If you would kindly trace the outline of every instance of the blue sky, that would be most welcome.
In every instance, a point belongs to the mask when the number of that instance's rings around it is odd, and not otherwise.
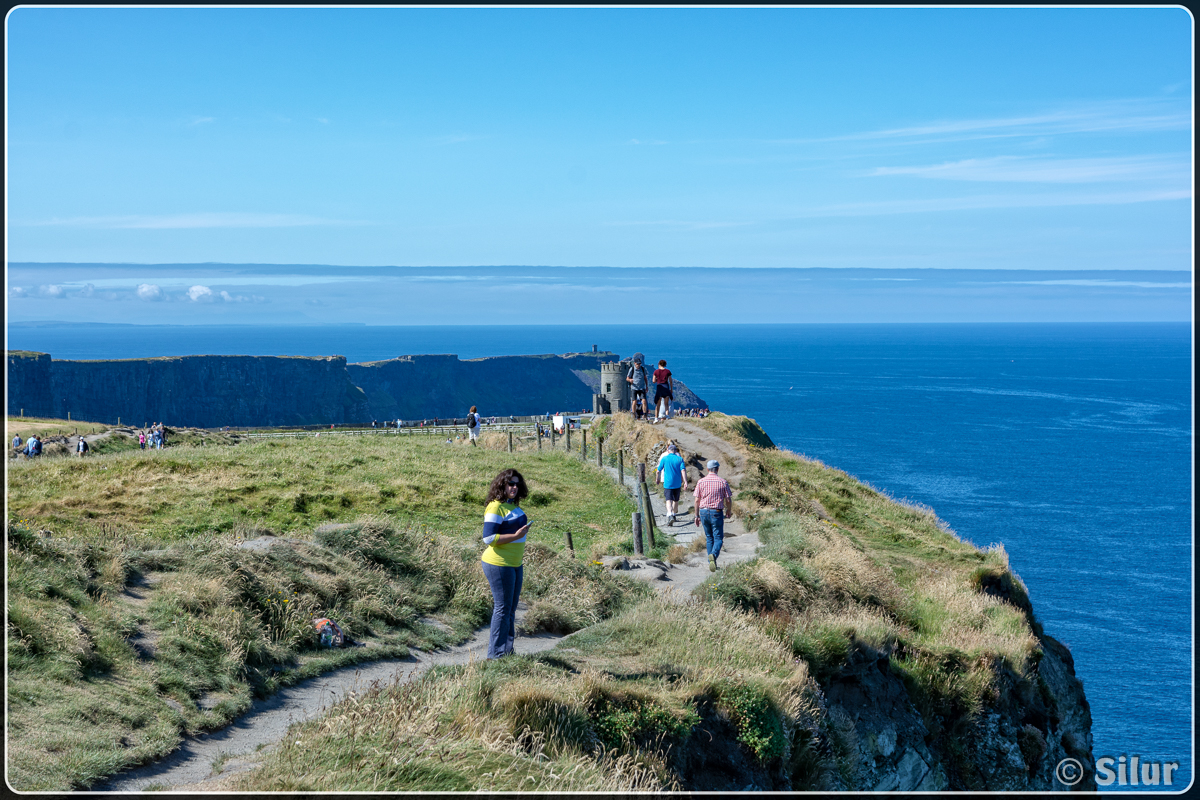
[[[306,264],[447,267],[480,265],[1007,270],[1192,270],[1192,18],[1182,9],[157,9],[19,8],[7,16],[7,260],[11,262]],[[9,284],[10,318],[78,318],[44,310],[47,299],[100,304],[99,296],[157,284],[137,269],[111,270],[86,294],[47,268],[47,275]],[[217,285],[210,274],[175,316],[234,303],[249,317],[272,304],[272,282]],[[157,300],[142,297],[111,321],[136,321]],[[308,290],[316,301],[331,290],[328,281]],[[104,319],[98,304],[79,317]]]

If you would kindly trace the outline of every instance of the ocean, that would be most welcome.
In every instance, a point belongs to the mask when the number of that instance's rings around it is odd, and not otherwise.
[[[1047,633],[1069,645],[1092,709],[1095,757],[1140,756],[1142,761],[1179,761],[1174,788],[1186,787],[1193,774],[1192,609],[1193,518],[1192,335],[1190,323],[727,325],[370,327],[366,326],[84,326],[44,323],[9,325],[8,348],[46,351],[59,359],[102,359],[194,354],[343,355],[353,362],[420,353],[454,353],[462,357],[611,350],[625,357],[641,350],[652,362],[664,357],[675,374],[714,409],[756,418],[777,444],[846,471],[885,493],[930,506],[961,537],[981,546],[1003,543]]]

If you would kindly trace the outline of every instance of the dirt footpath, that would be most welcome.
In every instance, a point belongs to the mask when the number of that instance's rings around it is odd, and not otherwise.
[[[745,469],[744,458],[730,444],[685,419],[674,419],[653,426],[659,435],[676,443],[689,467],[689,489],[681,493],[679,504],[680,518],[674,526],[667,526],[667,513],[661,487],[654,484],[653,463],[647,466],[647,483],[651,490],[651,504],[660,535],[677,544],[688,546],[698,537],[703,539],[703,530],[694,525],[694,506],[691,493],[700,475],[692,465],[698,460],[702,464],[713,458],[721,463],[719,474],[729,481],[736,495]],[[697,553],[691,553],[682,564],[669,564],[658,560],[640,561],[630,558],[630,577],[647,581],[652,587],[678,603],[690,603],[692,591],[712,575],[704,549]],[[741,519],[736,517],[725,520],[723,548],[717,562],[720,569],[732,563],[754,557],[759,545],[758,534],[746,532]],[[631,493],[636,483],[636,470],[626,470],[625,482]],[[614,468],[606,468],[616,481],[618,471]]]
[[[461,645],[428,653],[414,650],[411,658],[380,661],[337,670],[283,689],[267,699],[255,701],[247,713],[222,730],[187,738],[178,750],[158,762],[121,773],[92,789],[98,791],[131,792],[152,788],[168,791],[199,792],[232,791],[232,783],[237,774],[256,768],[268,752],[283,739],[292,724],[319,717],[348,694],[369,689],[373,684],[389,685],[413,680],[434,665],[471,663],[486,658],[488,629],[482,628]],[[704,550],[689,555],[684,563],[673,565],[661,561],[629,559],[628,577],[647,581],[656,590],[678,603],[692,603],[691,592],[712,575]],[[728,444],[686,420],[673,420],[655,427],[665,438],[676,440],[686,460],[715,458],[722,463],[721,473],[737,490],[745,466],[740,455]],[[681,494],[680,511],[686,521],[666,528],[666,512],[661,490],[653,486],[652,463],[646,473],[652,489],[651,504],[662,535],[685,547],[703,532],[692,524],[693,508],[690,490]],[[758,545],[758,535],[744,531],[741,519],[735,518],[725,522],[725,540],[718,567],[753,557]],[[518,635],[515,647],[519,654],[535,653],[555,647],[564,637],[550,634]],[[626,485],[633,491],[636,473],[626,475]],[[689,468],[689,486],[693,488],[698,476]],[[524,614],[525,603],[518,606],[518,625]],[[609,469],[616,481],[616,469]]]

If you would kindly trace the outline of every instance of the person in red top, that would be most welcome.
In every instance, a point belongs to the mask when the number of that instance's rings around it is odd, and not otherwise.
[[[654,422],[666,420],[669,416],[670,406],[673,396],[672,372],[667,369],[665,360],[659,360],[657,369],[653,372],[653,382],[655,386],[655,393],[656,417]]]
[[[706,465],[708,474],[697,483],[694,493],[696,513],[695,524],[704,528],[710,571],[716,571],[716,561],[722,547],[724,520],[732,516],[732,493],[728,482],[717,474],[720,466],[717,460],[709,460]]]

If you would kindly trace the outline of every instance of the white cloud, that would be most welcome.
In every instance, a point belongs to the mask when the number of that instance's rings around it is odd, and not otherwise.
[[[14,286],[9,288],[9,295],[13,297],[24,297],[28,296],[27,291],[22,287],[18,286]]]
[[[192,285],[187,292],[187,296],[194,302],[207,301],[211,302],[214,298],[214,294],[209,287],[201,285]]]
[[[206,124],[215,122],[215,118],[211,117],[194,117],[187,123],[190,125],[195,125]]]
[[[154,284],[143,283],[138,285],[136,293],[140,299],[148,301],[160,301],[165,299],[165,295],[159,286]]]
[[[1140,156],[1103,158],[1074,158],[1064,159],[1001,156],[992,158],[970,159],[931,165],[902,167],[880,167],[870,172],[870,176],[888,176],[905,175],[926,178],[972,181],[1011,182],[1078,183],[1114,181],[1175,180],[1185,186],[1191,172],[1187,157]]]
[[[64,299],[66,295],[65,289],[59,285],[43,285],[39,287],[39,293],[43,296],[59,299]]]
[[[80,290],[80,296],[89,298],[94,296],[96,287],[93,283],[88,283]]]

